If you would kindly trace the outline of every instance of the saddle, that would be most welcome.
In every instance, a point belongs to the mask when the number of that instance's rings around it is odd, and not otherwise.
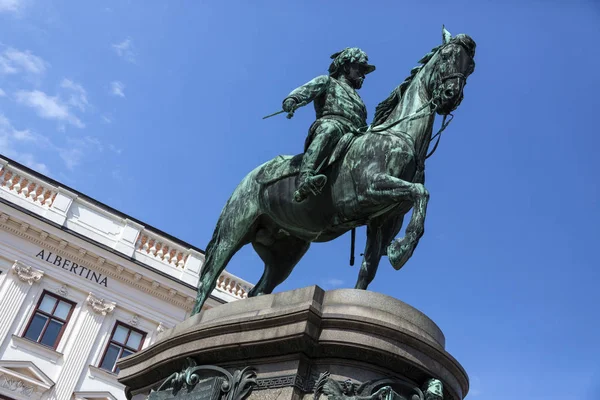
[[[271,184],[283,179],[293,176],[299,175],[302,159],[304,153],[293,156],[289,155],[280,155],[265,163],[258,173],[256,180],[260,184]],[[323,170],[342,159],[347,152],[353,142],[361,133],[350,132],[343,135],[339,141],[331,154],[321,169]]]

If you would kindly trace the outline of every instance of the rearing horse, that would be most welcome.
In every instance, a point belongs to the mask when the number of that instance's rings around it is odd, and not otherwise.
[[[375,276],[381,257],[386,254],[394,269],[400,269],[411,256],[424,232],[424,223],[429,195],[424,186],[424,164],[432,137],[435,114],[447,115],[460,105],[467,78],[474,70],[475,42],[467,35],[461,34],[454,37],[443,28],[443,43],[420,60],[421,65],[413,69],[410,77],[377,107],[374,121],[365,134],[346,133],[323,172],[328,176],[328,183],[321,194],[298,204],[292,200],[296,188],[301,155],[276,157],[250,172],[237,187],[223,208],[212,237],[206,249],[206,259],[200,275],[197,298],[193,313],[198,313],[233,255],[249,242],[265,263],[264,274],[247,296],[269,294],[288,277],[294,267],[307,251],[311,242],[328,242],[358,226],[367,225],[366,247],[355,289],[366,289]],[[394,239],[401,229],[404,215],[414,207],[404,238]]]

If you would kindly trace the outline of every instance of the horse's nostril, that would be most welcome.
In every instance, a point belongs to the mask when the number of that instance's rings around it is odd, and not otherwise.
[[[451,89],[446,89],[444,92],[444,96],[448,98],[452,98],[454,95],[454,91]]]

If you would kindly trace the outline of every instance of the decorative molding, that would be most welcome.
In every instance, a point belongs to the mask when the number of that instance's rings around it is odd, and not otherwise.
[[[87,298],[87,302],[95,313],[106,315],[112,312],[116,308],[116,303],[112,302],[106,302],[105,299],[101,299],[97,298],[94,294],[90,292]]]
[[[177,397],[181,390],[185,391],[187,398],[190,393],[195,393],[194,398],[210,400],[245,400],[252,392],[257,385],[257,376],[255,368],[251,367],[246,367],[232,373],[220,367],[212,365],[204,365],[198,366],[194,359],[187,357],[183,371],[174,373],[167,378],[156,391],[151,393],[148,399],[164,398],[165,394]]]
[[[161,333],[170,328],[167,328],[161,321],[155,330],[159,333]]]
[[[36,356],[48,361],[53,364],[57,364],[59,360],[65,356],[61,353],[49,347],[25,338],[16,335],[12,335],[11,338],[10,347],[14,349],[19,349],[26,353],[34,353]]]
[[[54,386],[54,382],[38,367],[32,361],[15,361],[5,360],[0,362],[0,391],[5,395],[14,396],[20,399],[40,400],[50,388]]]
[[[187,298],[185,292],[180,294],[174,298],[170,296],[166,288],[160,291],[153,288],[150,283],[142,279],[142,275],[138,273],[130,272],[132,275],[120,273],[115,269],[120,268],[125,272],[130,271],[117,264],[112,264],[107,261],[102,265],[97,267],[99,271],[106,275],[119,280],[133,288],[140,290],[167,302],[188,311],[192,309],[194,299]],[[50,235],[44,241],[40,239],[39,232],[34,232],[30,229],[27,233],[23,232],[19,229],[20,223],[13,217],[9,218],[8,214],[4,214],[0,217],[0,221],[4,222],[2,229],[51,251],[67,254],[74,260],[81,263],[88,263],[89,261],[80,257],[78,252],[66,248],[68,244],[65,240],[59,239],[55,239]]]
[[[64,297],[67,297],[68,295],[68,286],[65,284],[63,284],[60,288],[56,289],[56,293]]]
[[[0,387],[8,390],[17,394],[21,394],[28,398],[32,396],[35,391],[35,387],[25,383],[21,380],[7,375],[0,375]]]
[[[44,272],[40,270],[35,269],[30,266],[28,266],[21,262],[16,259],[11,270],[15,273],[21,281],[27,282],[29,285],[33,285],[34,282],[38,282],[44,277]]]
[[[130,325],[135,327],[139,325],[139,316],[136,314],[135,314],[132,319],[128,321]]]
[[[261,378],[257,379],[257,390],[271,389],[292,386],[294,386],[302,390],[305,390],[303,378],[300,375],[294,374],[288,375],[266,378]]]
[[[103,391],[105,392],[74,392],[73,395],[73,400],[119,400],[109,392]]]
[[[40,234],[40,238],[42,241],[46,240],[46,238],[50,235],[47,232],[43,231],[41,231]]]

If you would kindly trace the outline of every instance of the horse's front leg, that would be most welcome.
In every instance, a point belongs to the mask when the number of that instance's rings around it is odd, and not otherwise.
[[[377,174],[371,180],[367,192],[367,202],[382,205],[394,205],[406,201],[410,202],[413,206],[413,212],[409,223],[406,229],[405,238],[393,240],[390,244],[387,250],[387,255],[393,267],[398,270],[404,265],[412,255],[420,239],[424,233],[424,225],[429,197],[429,193],[422,184],[408,182],[387,174]]]

